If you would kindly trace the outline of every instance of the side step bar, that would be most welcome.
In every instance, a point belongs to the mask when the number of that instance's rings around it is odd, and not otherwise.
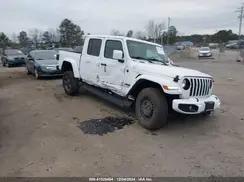
[[[97,87],[86,84],[82,84],[82,88],[83,88],[88,91],[94,94],[95,95],[96,95],[120,107],[124,107],[128,108],[132,106],[133,102],[130,100],[117,95],[104,89],[98,88]]]

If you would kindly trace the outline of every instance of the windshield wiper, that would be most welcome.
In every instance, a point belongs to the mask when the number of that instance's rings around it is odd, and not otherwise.
[[[146,60],[154,61],[155,62],[159,62],[165,65],[168,65],[163,61],[159,60],[155,58],[149,58]]]
[[[151,63],[153,62],[149,59],[143,57],[137,56],[133,56],[135,57],[131,57],[135,59],[140,59],[149,61]]]

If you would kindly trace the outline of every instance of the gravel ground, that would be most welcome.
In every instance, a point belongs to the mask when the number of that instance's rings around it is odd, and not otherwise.
[[[65,96],[60,79],[52,79],[36,80],[31,76],[27,76],[24,68],[4,68],[0,66],[0,176],[112,176],[244,176],[244,101],[243,97],[244,89],[244,64],[235,62],[237,56],[236,52],[215,53],[215,59],[197,59],[195,52],[191,51],[187,53],[177,53],[173,58],[178,65],[197,69],[215,76],[215,92],[222,100],[222,108],[210,117],[194,116],[185,118],[177,117],[170,118],[168,126],[156,132],[151,132],[144,129],[136,123],[124,126],[120,129],[103,135],[92,135],[82,132],[79,127],[83,121],[100,120],[108,117],[119,118],[128,118],[127,112],[87,93],[74,97]]]

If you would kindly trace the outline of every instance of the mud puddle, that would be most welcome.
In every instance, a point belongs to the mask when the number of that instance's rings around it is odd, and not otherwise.
[[[105,117],[107,118],[99,119],[93,119],[85,121],[79,123],[78,127],[86,134],[99,135],[101,136],[108,133],[111,133],[117,130],[123,129],[125,126],[130,125],[134,123],[133,119],[129,118],[125,118],[109,117]]]

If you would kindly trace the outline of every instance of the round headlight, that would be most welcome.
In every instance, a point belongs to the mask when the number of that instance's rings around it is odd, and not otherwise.
[[[182,83],[182,86],[184,90],[188,90],[190,87],[190,81],[188,79],[184,79]]]

